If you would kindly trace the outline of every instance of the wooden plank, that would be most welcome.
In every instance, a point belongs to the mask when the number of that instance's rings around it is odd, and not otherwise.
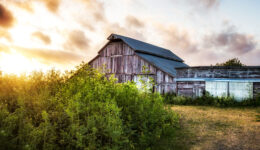
[[[102,68],[102,71],[108,76],[112,75],[110,74],[115,74],[115,76],[118,80],[118,82],[125,82],[133,80],[136,80],[138,75],[142,75],[152,77],[157,85],[156,90],[159,92],[175,92],[176,88],[175,82],[173,77],[157,68],[140,57],[136,55],[135,56],[134,50],[133,50],[126,44],[122,42],[110,42],[105,47],[104,46],[100,52],[99,50],[99,57],[95,58],[91,63],[91,66],[95,68]],[[147,69],[145,73],[142,71],[144,65]],[[106,65],[106,68],[103,68],[103,65]]]

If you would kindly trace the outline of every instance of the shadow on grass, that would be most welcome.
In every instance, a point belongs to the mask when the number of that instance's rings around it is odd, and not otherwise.
[[[191,148],[196,142],[196,133],[193,132],[192,129],[191,129],[186,126],[188,125],[184,123],[184,118],[180,118],[180,125],[179,129],[175,134],[174,139],[170,142],[167,143],[172,143],[168,146],[172,148],[169,149],[180,150],[187,150],[191,149]]]
[[[190,132],[188,129],[182,128],[176,133],[176,135],[174,139],[171,143],[171,149],[178,150],[187,150],[191,149],[192,145],[196,144],[192,141],[195,141],[190,139],[195,139],[195,137],[194,133]]]

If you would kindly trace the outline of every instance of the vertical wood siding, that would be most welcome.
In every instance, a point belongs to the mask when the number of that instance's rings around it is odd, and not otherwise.
[[[157,68],[152,65],[137,55],[135,53],[128,45],[123,42],[111,42],[105,46],[99,53],[99,54],[100,55],[90,62],[90,65],[94,68],[100,69],[103,73],[106,73],[108,77],[109,76],[113,73],[120,83],[129,81],[133,81],[137,79],[139,74],[140,75],[144,75],[148,77],[152,77],[154,80],[156,84],[155,88],[159,93],[175,92],[176,88],[176,84],[173,77]],[[143,72],[143,66],[145,66],[147,74]]]
[[[203,81],[192,81],[186,82],[188,81],[182,82],[178,81],[177,84],[177,94],[179,95],[193,97],[197,97],[202,96],[205,90],[205,82]]]

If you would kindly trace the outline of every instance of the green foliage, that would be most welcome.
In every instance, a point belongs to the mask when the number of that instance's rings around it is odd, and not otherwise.
[[[7,75],[0,76],[0,147],[3,149],[18,149],[25,150],[44,149],[42,150],[61,149],[125,149],[167,149],[167,145],[159,144],[173,139],[178,128],[178,116],[164,106],[162,97],[147,90],[141,91],[136,87],[135,83],[130,82],[122,84],[116,82],[112,76],[109,80],[103,74],[84,65],[80,65],[76,71],[66,73],[62,75],[58,72],[53,70],[45,74],[40,72],[36,72],[29,76],[23,76],[19,77]]]
[[[231,59],[223,63],[217,63],[216,66],[240,66],[238,67],[242,66],[246,66],[245,65],[241,63],[241,62],[238,58],[234,58],[232,59]]]
[[[242,106],[260,106],[260,96],[254,99],[246,99],[242,101],[236,101],[234,98],[230,97],[214,97],[212,96],[208,93],[207,93],[201,97],[197,97],[195,98],[180,96],[176,96],[176,94],[166,95],[164,95],[164,102],[168,104],[185,105],[194,105],[211,106],[223,107]]]

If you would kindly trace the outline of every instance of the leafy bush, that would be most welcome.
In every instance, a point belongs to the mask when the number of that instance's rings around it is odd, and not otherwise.
[[[183,105],[200,105],[217,106],[222,107],[239,106],[260,106],[260,96],[256,96],[258,97],[254,99],[246,99],[242,101],[236,101],[234,98],[230,97],[214,97],[212,96],[208,93],[207,93],[201,97],[197,97],[195,98],[180,96],[176,96],[176,94],[166,95],[164,95],[164,103],[170,104]]]
[[[112,77],[108,80],[104,75],[84,65],[79,67],[77,71],[72,72],[62,75],[58,72],[52,71],[47,74],[39,73],[35,73],[28,77],[5,76],[0,77],[0,145],[1,149],[49,149],[141,149],[161,149],[164,147],[160,143],[172,140],[174,134],[178,127],[178,115],[164,107],[162,96],[147,91],[140,92],[136,87],[135,83],[129,82],[124,84],[116,83],[116,80]]]

